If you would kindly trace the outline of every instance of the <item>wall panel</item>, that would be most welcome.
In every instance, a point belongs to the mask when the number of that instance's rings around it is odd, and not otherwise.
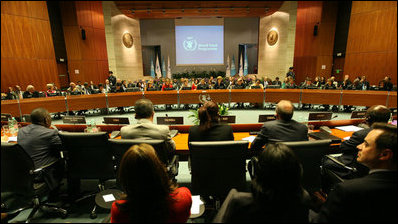
[[[391,76],[393,84],[397,84],[397,68],[396,64],[397,40],[397,2],[374,1],[358,2],[354,1],[352,5],[351,17],[349,29],[349,33],[347,43],[346,60],[344,68],[345,74],[355,75],[357,74],[366,75],[370,84],[375,85],[387,75]]]
[[[27,85],[32,84],[39,91],[44,91],[48,82],[53,82],[57,85],[59,85],[58,77],[55,69],[56,65],[52,36],[48,15],[46,1],[40,1],[28,2],[26,1],[1,1],[1,60],[2,64],[1,75],[1,90],[6,91],[8,87],[18,85],[25,91]]]

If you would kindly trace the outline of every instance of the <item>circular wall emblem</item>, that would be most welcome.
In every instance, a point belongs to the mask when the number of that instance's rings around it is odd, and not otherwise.
[[[197,41],[192,37],[188,37],[187,38],[185,41],[184,39],[183,46],[186,51],[192,51],[196,50],[197,46]]]
[[[211,101],[211,99],[210,95],[206,94],[199,94],[199,101],[203,104],[208,101]]]
[[[278,39],[278,32],[274,31],[276,30],[272,30],[268,32],[267,37],[267,41],[270,46],[272,46],[277,43]]]
[[[124,33],[122,37],[122,41],[125,47],[130,48],[132,47],[133,43],[133,38],[131,34],[129,33]]]

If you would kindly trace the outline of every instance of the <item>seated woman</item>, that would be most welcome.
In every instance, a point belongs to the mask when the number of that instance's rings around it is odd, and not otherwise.
[[[217,80],[213,88],[216,89],[226,89],[226,86],[224,82],[222,77],[220,75],[219,77],[218,75]]]
[[[123,156],[120,165],[118,176],[123,190],[126,194],[122,200],[115,201],[112,205],[111,214],[111,223],[137,223],[148,222],[163,223],[167,222],[172,223],[185,223],[188,219],[190,215],[190,210],[192,203],[191,193],[188,188],[182,187],[178,188],[169,178],[165,167],[157,156],[153,147],[147,144],[133,145]]]
[[[201,124],[190,127],[189,131],[188,142],[195,141],[217,141],[234,140],[233,132],[231,126],[226,124],[220,124],[219,119],[219,107],[215,102],[211,101],[207,101],[198,111],[198,116]]]
[[[261,84],[261,80],[256,80],[250,87],[250,89],[263,89],[263,85]]]
[[[266,145],[266,149],[261,152],[257,159],[251,160],[258,162],[254,162],[249,170],[252,180],[252,193],[241,192],[237,192],[236,189],[232,189],[218,212],[213,222],[219,223],[236,222],[245,222],[249,223],[254,222],[271,222],[299,222],[301,223],[308,222],[308,205],[310,198],[307,192],[301,187],[302,169],[301,164],[291,149],[287,146],[280,143]]]
[[[200,81],[200,83],[201,84],[197,85],[197,90],[205,90],[210,88],[208,84],[206,83],[204,78],[203,77]]]

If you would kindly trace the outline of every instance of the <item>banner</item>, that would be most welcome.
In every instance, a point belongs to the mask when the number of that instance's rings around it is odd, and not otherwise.
[[[168,61],[167,74],[167,78],[171,79],[171,69],[169,55],[168,57]]]
[[[243,74],[244,76],[248,75],[248,65],[247,50],[247,45],[243,45],[245,46],[244,48],[245,54],[244,63]]]
[[[231,76],[230,61],[229,56],[228,54],[227,60],[226,73],[226,77],[230,77]]]
[[[163,55],[162,58],[162,77],[165,77],[166,75],[166,67]]]
[[[159,61],[159,54],[156,58],[156,67],[155,71],[156,75],[157,78],[161,78],[162,75],[161,72]]]
[[[243,58],[242,60],[242,54],[240,55],[239,66],[239,76],[242,77],[243,75],[243,60],[242,62]]]
[[[150,73],[151,77],[155,78],[155,73],[154,68],[153,59],[151,56],[151,64]]]
[[[235,62],[234,55],[233,56],[231,66],[231,71],[230,75],[233,76],[236,74]]]

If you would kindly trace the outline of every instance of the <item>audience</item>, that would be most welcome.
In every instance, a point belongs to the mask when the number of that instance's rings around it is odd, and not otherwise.
[[[169,127],[165,125],[159,125],[153,124],[154,112],[153,104],[150,100],[146,99],[140,99],[136,101],[134,108],[135,110],[135,118],[138,124],[125,126],[121,128],[121,139],[141,139],[145,140],[152,139],[156,139],[165,140],[169,146],[169,150],[168,155],[170,156],[174,154],[175,148],[175,143],[172,138],[170,132]]]
[[[227,223],[234,222],[238,223],[297,222],[301,223],[308,222],[308,208],[309,194],[301,187],[302,169],[301,164],[291,149],[287,146],[281,143],[267,144],[267,150],[261,152],[257,159],[251,161],[258,161],[254,162],[251,171],[252,184],[251,193],[241,192],[237,192],[234,188],[230,191],[213,222],[220,223]]]
[[[396,223],[398,220],[396,211],[398,210],[397,191],[397,127],[392,125],[376,123],[372,125],[372,129],[365,138],[363,143],[358,146],[358,153],[357,162],[361,163],[369,168],[369,175],[363,177],[345,181],[336,185],[329,195],[325,203],[322,207],[317,218],[317,222],[328,223],[345,222],[350,223],[354,222],[358,223],[371,222],[376,223],[387,222]]]
[[[342,155],[335,158],[341,162],[345,165],[356,169],[358,171],[354,172],[347,170],[342,170],[333,162],[326,159],[322,165],[323,168],[331,170],[337,174],[341,177],[346,179],[350,179],[364,176],[368,174],[369,169],[361,164],[357,162],[357,157],[358,151],[357,146],[363,143],[366,136],[372,129],[372,127],[368,127],[358,131],[354,132],[351,137],[347,140],[342,142],[340,146],[341,152],[342,150]],[[391,111],[386,107],[382,105],[374,105],[368,109],[365,116],[366,122],[368,126],[372,126],[373,123],[377,122],[388,123],[391,115]]]
[[[185,223],[188,219],[190,215],[190,210],[192,203],[191,193],[188,188],[184,187],[178,188],[169,178],[165,167],[157,156],[153,147],[147,144],[133,145],[123,156],[120,165],[118,176],[121,186],[125,194],[123,199],[113,202],[111,212],[111,223],[144,223],[148,222],[163,223]]]
[[[272,121],[265,122],[262,127],[260,132],[254,140],[251,145],[251,150],[260,151],[264,145],[270,142],[283,141],[304,141],[308,140],[308,130],[307,126],[292,119],[293,115],[294,107],[290,101],[285,100],[281,100],[276,107],[276,120]]]
[[[56,129],[51,129],[51,117],[48,111],[43,108],[35,108],[30,115],[32,124],[22,127],[18,132],[18,143],[27,153],[32,158],[35,169],[47,167],[42,171],[44,172],[42,176],[43,179],[54,196],[57,194],[56,190],[61,180],[62,180],[64,167],[63,161],[60,156],[61,144],[61,140]]]
[[[195,141],[215,141],[234,140],[233,132],[231,126],[227,124],[221,124],[219,121],[219,107],[214,101],[208,101],[199,109],[198,113],[200,124],[190,127],[189,131],[188,142]]]

